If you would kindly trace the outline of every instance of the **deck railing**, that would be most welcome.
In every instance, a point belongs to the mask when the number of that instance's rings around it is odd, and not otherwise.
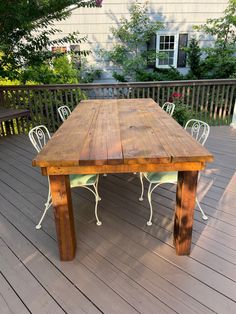
[[[169,100],[171,96],[174,92],[181,94],[181,101],[190,108],[193,116],[204,120],[213,125],[222,125],[231,123],[236,95],[236,80],[231,80],[204,80],[182,81],[156,82],[116,83],[112,83],[106,84],[102,83],[59,85],[30,85],[8,86],[0,86],[0,106],[11,108],[26,108],[30,110],[30,123],[22,122],[18,132],[20,133],[28,131],[28,126],[32,127],[39,124],[45,124],[52,132],[56,130],[61,122],[57,110],[60,105],[67,105],[72,109],[78,104],[81,99],[116,98],[152,98],[160,105]]]

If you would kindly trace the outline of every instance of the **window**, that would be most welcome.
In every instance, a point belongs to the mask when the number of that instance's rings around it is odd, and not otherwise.
[[[66,53],[68,49],[67,48],[66,46],[58,46],[56,47],[51,47],[51,51],[54,52],[59,52]]]
[[[189,34],[180,34],[174,33],[165,32],[157,34],[157,38],[156,49],[158,53],[163,53],[165,57],[163,58],[157,58],[156,63],[156,67],[161,68],[169,68],[170,66],[177,67],[185,67],[186,65],[186,52],[182,48],[187,47],[188,35]]]
[[[162,68],[168,68],[171,66],[177,67],[177,63],[178,35],[173,33],[165,33],[161,34],[157,34],[157,52],[165,54],[165,58],[157,58],[156,65],[157,67]]]

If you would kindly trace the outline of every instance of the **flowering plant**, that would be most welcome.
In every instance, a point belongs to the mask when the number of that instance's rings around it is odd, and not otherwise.
[[[182,98],[183,96],[182,94],[177,92],[173,92],[169,98],[169,102],[175,102],[173,103],[178,102],[182,102]]]
[[[169,98],[169,101],[174,103],[175,105],[175,109],[173,115],[174,119],[181,125],[184,126],[186,123],[190,118],[192,114],[190,108],[189,109],[188,105],[184,104],[183,99],[184,99],[183,94],[177,92],[173,92]]]

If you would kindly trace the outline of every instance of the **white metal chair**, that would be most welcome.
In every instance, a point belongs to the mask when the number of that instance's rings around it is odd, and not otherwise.
[[[65,105],[62,105],[64,106],[60,106],[58,109],[58,112],[62,121],[64,122],[68,117],[71,113],[71,111],[69,107]]]
[[[140,173],[141,191],[141,195],[139,199],[141,201],[143,201],[144,187],[143,181],[143,177],[148,180],[149,184],[148,191],[148,199],[150,207],[150,216],[148,222],[147,220],[147,225],[150,226],[152,225],[152,221],[153,211],[151,199],[152,193],[159,185],[166,183],[170,183],[177,184],[178,176],[178,172],[153,172],[149,173],[147,172],[145,173]],[[209,135],[210,130],[210,126],[206,123],[202,121],[195,119],[191,119],[185,124],[185,129],[190,128],[190,133],[200,144],[204,145]],[[201,212],[203,221],[209,219],[205,214],[196,196],[196,202]]]
[[[166,111],[170,116],[172,116],[175,108],[175,104],[170,102],[165,102],[163,106],[162,105],[162,109]]]
[[[80,187],[85,188],[92,192],[95,197],[95,211],[96,223],[99,227],[103,223],[99,220],[97,212],[98,201],[102,200],[101,199],[98,193],[98,187],[99,175],[93,174],[74,174],[70,176],[70,184],[71,188]],[[51,137],[49,132],[47,128],[43,125],[39,125],[30,130],[29,134],[29,138],[34,147],[37,151],[39,153],[43,147]],[[43,220],[48,210],[52,204],[52,199],[51,195],[49,177],[48,178],[48,193],[47,200],[45,204],[45,208],[43,213],[38,224],[36,225],[36,229],[40,229]]]

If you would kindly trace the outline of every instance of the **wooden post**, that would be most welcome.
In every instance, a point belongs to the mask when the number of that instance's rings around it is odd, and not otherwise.
[[[76,238],[75,233],[73,212],[69,176],[67,175],[54,175],[50,177],[50,183],[52,199],[54,210],[56,228],[60,257],[61,261],[69,261],[74,259],[76,251]]]
[[[198,178],[198,171],[183,171],[178,173],[178,179],[176,197],[176,207],[174,227],[174,242],[177,255],[188,255],[190,254],[192,235],[193,218],[195,205],[196,195],[197,182]]]

